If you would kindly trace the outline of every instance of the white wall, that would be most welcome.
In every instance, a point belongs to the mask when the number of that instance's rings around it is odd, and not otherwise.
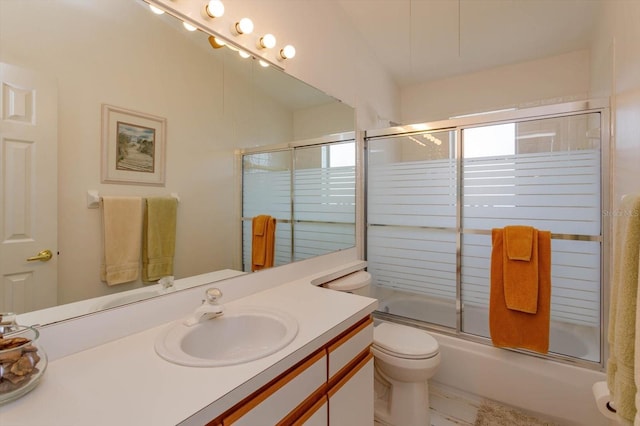
[[[502,109],[506,108],[535,106],[584,99],[588,96],[589,86],[589,51],[583,50],[537,60],[514,64],[429,82],[403,88],[401,92],[401,115],[403,124],[419,123],[446,119],[457,115]]]
[[[594,65],[601,77],[596,88],[609,88],[612,96],[613,132],[614,153],[613,158],[613,201],[616,206],[622,195],[640,192],[640,181],[638,177],[637,166],[640,161],[640,26],[640,2],[632,1],[607,2],[608,7],[603,15],[598,39],[600,43],[594,47],[594,55],[603,59]]]
[[[605,94],[611,96],[611,139],[612,153],[609,166],[611,171],[611,210],[617,211],[622,195],[640,192],[640,181],[638,177],[637,166],[640,161],[640,29],[640,2],[628,1],[618,2],[607,2],[600,19],[598,31],[592,50],[592,92]],[[608,327],[609,303],[608,290],[605,294],[605,331]],[[609,264],[613,264],[613,250],[611,250]],[[613,220],[610,225],[611,231],[616,224]],[[609,269],[609,276],[613,277],[613,271]]]

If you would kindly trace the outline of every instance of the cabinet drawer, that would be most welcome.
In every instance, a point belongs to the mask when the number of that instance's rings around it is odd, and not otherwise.
[[[339,339],[328,346],[328,352],[329,356],[328,365],[328,377],[330,381],[333,378],[355,358],[373,342],[373,321],[370,317],[361,322]]]
[[[260,424],[276,425],[304,401],[307,397],[326,385],[326,354],[321,351],[265,389],[246,404],[223,419],[223,425],[245,426],[254,426]]]

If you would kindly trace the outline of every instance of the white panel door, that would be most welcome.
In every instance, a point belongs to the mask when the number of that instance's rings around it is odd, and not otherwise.
[[[55,81],[43,75],[8,64],[0,63],[0,281],[0,312],[26,312],[52,306],[57,303],[57,90]],[[50,260],[26,260],[48,249],[53,255]]]

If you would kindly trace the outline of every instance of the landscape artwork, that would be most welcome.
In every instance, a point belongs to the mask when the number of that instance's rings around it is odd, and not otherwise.
[[[110,105],[102,104],[102,183],[164,186],[165,182],[166,144],[165,138],[166,130],[166,119],[155,115],[127,109]]]
[[[155,129],[139,126],[133,124],[122,122],[117,122],[117,155],[116,168],[119,170],[126,170],[149,173],[154,173],[154,167]]]

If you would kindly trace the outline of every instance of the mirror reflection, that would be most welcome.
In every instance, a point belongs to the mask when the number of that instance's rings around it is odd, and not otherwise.
[[[5,203],[0,214],[5,227],[0,257],[3,290],[0,294],[0,311],[26,312],[127,291],[135,293],[117,298],[124,303],[157,294],[142,280],[111,286],[100,280],[100,267],[103,255],[101,210],[88,208],[87,192],[94,189],[101,195],[150,197],[176,194],[180,198],[177,215],[174,273],[176,279],[223,270],[222,278],[247,270],[243,261],[242,226],[241,163],[238,153],[244,150],[262,150],[355,130],[353,109],[272,67],[264,68],[254,58],[244,59],[228,48],[212,49],[206,33],[186,31],[176,19],[167,15],[156,16],[141,0],[108,0],[76,1],[0,0],[0,54],[3,102],[2,133],[4,155],[29,172],[13,169],[3,162],[2,187],[6,199],[20,199],[20,203]],[[166,123],[163,183],[149,185],[131,182],[105,183],[103,177],[103,104],[163,119]],[[25,262],[26,258],[48,248],[55,254],[50,261]],[[35,134],[10,133],[17,129],[30,128],[32,123],[47,124]],[[7,96],[21,101],[8,105]],[[30,89],[32,81],[38,83],[36,92]],[[105,302],[95,309],[113,305]],[[14,176],[27,176],[21,181]]]

